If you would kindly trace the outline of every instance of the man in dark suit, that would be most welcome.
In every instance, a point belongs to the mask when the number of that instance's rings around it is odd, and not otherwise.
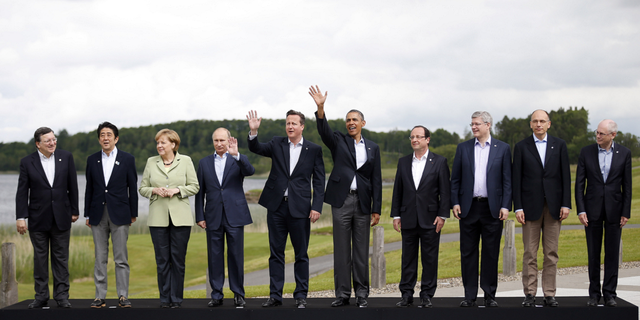
[[[270,284],[270,297],[262,306],[267,308],[282,305],[282,292],[284,284],[284,255],[287,235],[290,235],[295,254],[294,270],[296,282],[296,287],[293,294],[298,308],[305,308],[309,277],[309,261],[307,252],[310,233],[310,223],[319,220],[323,204],[325,175],[321,146],[302,138],[305,118],[302,113],[290,109],[286,118],[286,129],[287,137],[273,137],[268,143],[260,143],[257,139],[258,129],[262,119],[257,117],[257,112],[251,110],[247,117],[250,129],[248,140],[249,150],[255,153],[272,159],[272,163],[270,173],[258,203],[268,209],[267,219],[269,234],[270,255],[269,262]]]
[[[109,248],[109,239],[111,235],[115,268],[117,295],[119,299],[118,303],[120,307],[127,308],[131,307],[131,303],[128,299],[128,292],[130,268],[128,262],[128,256],[127,243],[130,224],[136,221],[138,214],[137,174],[134,157],[130,154],[120,150],[116,146],[119,139],[119,132],[117,127],[109,122],[103,122],[98,127],[97,133],[102,150],[89,156],[87,160],[84,216],[86,217],[86,225],[91,228],[94,242],[95,254],[94,278],[96,287],[95,300],[89,305],[93,308],[106,307],[107,282],[107,267]]]
[[[402,271],[399,286],[403,299],[395,305],[399,307],[407,307],[412,305],[413,301],[414,288],[417,280],[418,258],[418,249],[421,249],[422,272],[420,297],[421,301],[419,308],[432,308],[431,300],[435,293],[437,285],[437,277],[440,231],[450,214],[450,176],[446,158],[429,151],[430,133],[425,126],[416,126],[411,130],[410,140],[414,153],[399,159],[394,185],[391,210],[391,215],[394,219],[394,229],[402,234]]]
[[[515,145],[512,178],[514,207],[517,219],[522,225],[522,237],[524,246],[522,280],[525,298],[522,304],[525,308],[535,306],[535,296],[537,291],[538,273],[537,254],[540,241],[540,234],[542,230],[542,239],[544,259],[542,276],[543,302],[545,306],[557,307],[558,303],[555,298],[556,290],[556,273],[558,258],[558,245],[561,226],[561,222],[569,215],[571,204],[571,180],[568,153],[565,141],[546,134],[551,125],[548,113],[543,110],[536,110],[531,114],[530,123],[533,135],[522,140]]]
[[[223,287],[225,279],[224,264],[224,242],[226,237],[228,248],[227,258],[230,290],[234,293],[234,303],[236,307],[244,308],[245,304],[244,295],[244,226],[253,223],[243,188],[244,177],[253,175],[255,171],[254,167],[249,163],[247,156],[239,153],[237,141],[226,128],[217,128],[212,136],[215,153],[200,160],[197,173],[200,190],[196,196],[196,221],[199,226],[206,230],[207,236],[209,283],[212,289],[209,307],[217,307],[223,305]]]
[[[575,199],[580,221],[585,227],[587,243],[589,267],[589,295],[588,306],[597,306],[601,297],[604,296],[605,306],[616,307],[616,290],[618,277],[619,251],[622,228],[630,218],[630,213],[632,192],[631,153],[629,149],[613,142],[618,130],[616,122],[607,119],[600,122],[596,131],[596,144],[583,147],[580,153],[576,174],[575,191]],[[601,289],[600,282],[600,262],[603,233],[605,254],[603,283]]]
[[[68,267],[69,247],[71,223],[76,221],[79,215],[78,206],[78,191],[76,170],[72,154],[63,150],[56,150],[57,140],[52,129],[45,127],[41,127],[35,131],[34,136],[37,151],[21,159],[19,179],[16,196],[16,223],[18,233],[23,234],[29,230],[29,234],[34,250],[34,279],[35,299],[28,308],[41,308],[47,306],[50,296],[48,284],[49,279],[48,260],[51,248],[51,265],[54,278],[54,292],[53,296],[59,307],[69,308],[69,271]]]
[[[451,185],[451,200],[454,216],[459,219],[460,232],[461,269],[466,298],[461,302],[460,307],[475,307],[478,288],[478,251],[480,237],[482,239],[482,268],[480,278],[480,286],[484,292],[484,303],[486,307],[498,307],[495,297],[498,281],[498,263],[503,222],[508,216],[511,206],[511,155],[509,145],[491,137],[490,130],[492,123],[492,116],[487,111],[478,111],[472,114],[471,130],[475,138],[458,144],[452,168]]]
[[[370,227],[379,223],[382,199],[382,187],[380,157],[380,151],[378,145],[362,136],[362,127],[366,124],[363,114],[357,110],[350,110],[346,116],[346,126],[348,135],[338,131],[331,131],[325,116],[324,109],[327,93],[323,95],[317,86],[310,88],[310,93],[317,105],[316,119],[318,131],[324,143],[331,151],[334,164],[326,190],[325,202],[332,205],[334,255],[334,279],[336,300],[332,303],[332,307],[348,305],[351,293],[351,278],[354,286],[357,307],[368,307],[367,299],[369,292],[369,249]]]

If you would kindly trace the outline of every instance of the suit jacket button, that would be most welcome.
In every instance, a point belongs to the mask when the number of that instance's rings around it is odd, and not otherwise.
[[[105,190],[105,193],[108,193],[108,190]]]
[[[222,189],[221,187],[221,191],[224,191],[223,187]]]
[[[105,205],[105,202],[102,202],[102,205]]]

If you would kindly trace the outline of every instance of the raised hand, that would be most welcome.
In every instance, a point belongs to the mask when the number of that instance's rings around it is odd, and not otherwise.
[[[257,135],[257,131],[261,123],[262,117],[258,118],[257,111],[253,110],[251,110],[246,117],[248,121],[251,133],[251,135]]]
[[[315,89],[312,85],[309,89],[309,93],[310,95],[314,100],[315,102],[318,107],[323,107],[329,92],[325,92],[325,96],[324,94],[323,96],[318,86],[316,84]]]
[[[235,157],[236,156],[238,155],[238,148],[237,139],[233,137],[230,137],[229,140],[229,144],[228,151],[230,155]]]

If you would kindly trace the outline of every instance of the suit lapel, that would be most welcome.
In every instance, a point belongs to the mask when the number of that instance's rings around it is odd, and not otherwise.
[[[221,186],[226,182],[226,179],[229,173],[232,166],[233,165],[234,165],[235,160],[231,155],[227,153],[226,155],[226,159],[225,166],[223,174]]]
[[[599,173],[595,175],[601,183],[604,183],[604,179],[602,175],[601,170],[599,163],[599,152],[598,145],[594,144],[591,152],[593,161],[593,165],[592,169],[593,171]],[[612,159],[612,164],[613,162],[613,157]]]
[[[540,166],[542,169],[543,165],[543,164],[540,157],[540,154],[535,143],[533,136],[530,136],[530,138],[526,140],[527,147],[536,160],[536,161]],[[549,142],[547,139],[547,150],[545,158],[545,162],[546,164],[546,159],[548,155]]]
[[[547,135],[547,144],[545,156],[545,166],[547,165],[553,151],[554,151],[555,147],[556,140],[551,138],[551,136]]]
[[[472,172],[474,173],[474,178],[475,176],[475,141],[476,140],[475,138],[471,140],[468,157],[469,158],[469,162],[472,168]]]
[[[162,174],[163,174],[168,177],[168,173],[165,169],[162,157],[160,155],[157,161],[157,166]],[[175,162],[176,159],[174,159],[174,164]],[[172,166],[173,168],[173,165]]]
[[[430,171],[433,169],[434,165],[433,161],[434,157],[432,152],[429,152],[425,166],[417,189],[421,189],[420,188],[425,186],[426,184],[426,178]]]
[[[32,158],[32,163],[36,170],[42,177],[47,184],[49,184],[48,180],[44,171],[44,169],[41,162],[39,153],[37,151]],[[51,184],[50,187],[52,187]]]
[[[213,176],[214,184],[220,187],[221,185],[221,184],[218,180],[217,176],[216,165],[215,166],[216,157],[215,152],[212,156],[211,154],[211,159],[210,164],[209,164],[213,173]],[[225,175],[223,173],[223,180]]]
[[[354,169],[357,169],[357,159],[356,155],[354,139],[351,137],[347,135],[345,135],[344,138],[348,147],[349,150],[352,157],[352,162],[354,163],[355,167]],[[366,144],[365,142],[365,146],[366,148]]]
[[[291,175],[290,168],[290,149],[288,139],[287,137],[284,137],[281,143],[281,145],[284,157],[285,165],[285,171],[288,178]]]
[[[114,178],[119,171],[120,165],[121,160],[122,162],[122,156],[120,151],[118,151],[113,167],[110,177],[109,183],[110,181],[111,183],[113,176]],[[103,182],[104,180],[104,172],[103,175]],[[99,170],[102,172],[103,172],[103,170]]]
[[[496,158],[497,154],[497,144],[494,144],[494,138],[492,138],[492,144],[489,145],[489,154],[487,166],[486,171],[488,177],[489,171],[493,163],[493,160]]]
[[[63,160],[62,158],[54,155],[54,159],[53,159],[55,163],[55,171],[53,183],[55,185],[56,182],[60,177],[62,171],[62,167],[68,165],[64,162],[66,162],[66,159]]]
[[[303,164],[308,153],[308,141],[305,139],[303,143],[299,158],[293,171],[294,173],[300,166],[302,162]]]
[[[100,181],[99,183],[104,186],[105,182],[104,171],[103,172],[102,161],[102,154],[100,153],[96,162],[91,165],[94,165],[95,166],[95,170],[97,173],[98,180]],[[112,171],[112,175],[113,177],[113,173]]]
[[[618,168],[624,168],[624,164],[620,162],[624,160],[621,156],[620,157],[618,145],[616,143],[613,147],[612,153],[612,157],[610,169],[607,180],[610,181],[611,177],[618,173],[617,172]]]

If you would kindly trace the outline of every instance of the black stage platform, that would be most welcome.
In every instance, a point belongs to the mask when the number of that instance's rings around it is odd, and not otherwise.
[[[53,300],[49,301],[50,309],[42,309],[31,310],[26,307],[32,301],[24,301],[0,310],[0,320],[36,320],[53,319],[76,320],[153,320],[202,319],[206,317],[228,320],[236,319],[257,320],[290,320],[387,319],[418,319],[425,316],[450,320],[511,319],[524,320],[528,319],[543,320],[560,319],[564,320],[575,319],[585,320],[590,319],[613,319],[617,320],[638,319],[638,307],[621,299],[617,299],[618,306],[614,308],[608,307],[586,307],[588,298],[584,297],[556,297],[561,307],[555,308],[525,308],[521,307],[522,297],[497,298],[500,308],[459,308],[460,298],[436,298],[432,299],[434,307],[430,309],[421,309],[414,306],[407,308],[399,308],[394,305],[399,298],[369,298],[369,308],[358,308],[354,305],[355,301],[351,299],[352,305],[335,308],[329,307],[333,299],[327,298],[309,298],[307,309],[296,309],[294,299],[284,299],[283,306],[271,308],[262,308],[260,304],[267,299],[247,299],[245,309],[236,309],[232,299],[225,299],[223,307],[207,308],[207,299],[193,299],[185,300],[180,309],[159,309],[159,300],[145,299],[140,300],[132,299],[133,308],[127,309],[117,308],[89,309],[91,300],[69,300],[74,308],[66,309],[58,308]],[[107,300],[107,306],[117,306],[117,299]],[[483,299],[477,299],[481,305]]]

